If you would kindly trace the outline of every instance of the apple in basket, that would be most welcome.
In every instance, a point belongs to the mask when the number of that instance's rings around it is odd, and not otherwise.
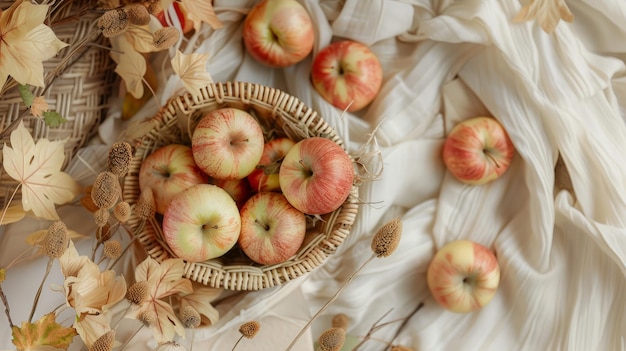
[[[247,51],[254,59],[263,64],[272,67],[286,67],[301,61],[312,51],[314,40],[314,30],[312,21],[307,11],[301,4],[294,0],[262,0],[251,9],[244,20],[242,36]]]
[[[243,179],[251,173],[261,158],[264,146],[264,138],[262,130],[257,121],[248,112],[235,108],[222,108],[206,113],[198,123],[192,134],[191,147],[194,160],[201,169],[212,178],[221,179]]]
[[[140,188],[143,189],[149,187],[153,189],[156,205],[156,211],[162,215],[174,196],[184,190],[196,184],[207,183],[209,179],[204,172],[198,168],[193,158],[191,148],[188,146],[180,144],[170,144],[157,149],[146,157],[143,161],[140,168],[138,178]]]
[[[298,252],[303,242],[306,232],[306,222],[305,215],[291,205],[281,193],[273,192],[261,192],[252,196],[243,206],[241,210],[241,231],[238,241],[240,248],[252,260],[260,264],[271,265],[284,262]]]
[[[502,175],[508,168],[515,153],[515,149],[504,127],[494,118],[481,116],[468,119],[461,122],[452,129],[445,140],[443,148],[443,160],[449,172],[460,181],[469,184],[483,184],[494,180]]]
[[[213,179],[212,184],[220,187],[226,191],[233,199],[236,203],[239,209],[253,194],[253,191],[248,182],[246,178],[242,179]]]
[[[284,158],[279,171],[279,181],[282,192],[289,202],[297,209],[307,214],[324,214],[334,211],[344,203],[350,193],[354,176],[354,171],[351,158],[341,146],[329,139],[321,137],[310,137],[297,142],[288,152]]]
[[[200,262],[221,256],[233,247],[237,242],[241,228],[241,217],[236,204],[232,198],[224,189],[212,184],[197,184],[175,195],[163,216],[162,227],[164,240],[175,255],[189,262]]]
[[[265,143],[263,153],[261,159],[255,169],[247,178],[252,190],[257,192],[266,191],[280,191],[280,186],[278,173],[280,168],[280,164],[287,153],[295,143],[292,139],[285,137],[278,137]]]
[[[317,92],[327,101],[336,107],[349,112],[358,111],[370,103],[377,95],[381,87],[383,71],[377,56],[364,44],[348,40],[344,40],[331,43],[319,52],[314,59],[311,70],[311,81]]]
[[[448,243],[437,252],[431,261],[427,270],[427,283],[432,295],[441,306],[453,312],[462,313],[472,312],[481,308],[491,301],[497,290],[500,278],[500,272],[496,256],[487,248],[470,240],[459,240]]]

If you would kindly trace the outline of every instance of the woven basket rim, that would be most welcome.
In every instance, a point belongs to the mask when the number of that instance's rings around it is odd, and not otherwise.
[[[335,142],[345,150],[344,142],[330,125],[312,109],[297,98],[278,89],[254,83],[234,81],[213,83],[202,89],[197,97],[187,94],[172,98],[157,114],[148,120],[152,128],[141,137],[130,141],[136,149],[129,173],[123,180],[123,198],[132,205],[136,202],[140,192],[137,178],[143,157],[156,147],[172,142],[171,138],[162,139],[164,131],[178,130],[182,133],[185,126],[181,126],[179,117],[187,117],[221,107],[240,107],[261,113],[257,118],[261,121],[270,118],[272,123],[280,125],[281,131],[294,140],[315,136],[325,137]],[[359,209],[358,193],[359,185],[355,179],[348,197],[342,206],[333,212],[322,216],[310,234],[308,239],[295,256],[283,263],[270,266],[253,264],[226,264],[220,258],[194,263],[185,261],[184,276],[193,281],[212,287],[233,290],[259,290],[282,284],[304,275],[322,265],[327,258],[334,253],[349,234]],[[146,223],[134,214],[127,223],[132,231],[138,231],[137,239],[145,249],[148,255],[159,262],[174,256],[159,238],[160,224],[155,217]]]

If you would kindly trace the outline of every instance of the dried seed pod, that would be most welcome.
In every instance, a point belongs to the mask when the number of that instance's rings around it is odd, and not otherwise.
[[[121,243],[117,240],[108,240],[104,242],[103,252],[104,256],[110,259],[114,260],[120,257],[122,252],[122,247]]]
[[[130,219],[131,213],[131,207],[129,203],[124,201],[121,201],[116,204],[113,210],[114,217],[119,221],[119,222],[124,223]]]
[[[151,18],[147,8],[142,4],[133,3],[126,6],[124,9],[126,11],[128,19],[131,24],[142,26],[150,23]]]
[[[157,314],[153,311],[141,311],[137,316],[137,320],[141,322],[144,326],[148,327],[154,324],[154,323],[157,319]]]
[[[198,311],[191,306],[187,305],[181,309],[180,315],[180,319],[182,323],[185,328],[191,328],[189,329],[195,328],[199,326],[201,322],[201,317]]]
[[[112,351],[115,340],[115,330],[110,330],[102,335],[89,347],[89,351]]]
[[[97,21],[97,26],[102,32],[103,36],[108,38],[116,36],[126,31],[130,25],[126,11],[122,9],[114,9],[105,12]]]
[[[115,142],[112,146],[109,152],[108,157],[108,170],[114,174],[119,177],[123,177],[128,173],[133,156],[132,146],[126,142]],[[136,5],[142,8],[145,10],[145,7],[142,5]]]
[[[154,31],[153,36],[154,44],[158,50],[165,50],[169,48],[177,42],[180,36],[180,34],[178,30],[172,27],[164,27]]]
[[[116,204],[120,197],[121,191],[120,185],[117,176],[113,173],[108,171],[104,171],[99,173],[94,182],[91,192],[91,198],[96,206],[101,209],[111,209]]]
[[[67,234],[67,228],[64,222],[59,220],[52,223],[49,227],[43,239],[42,244],[45,253],[51,258],[58,258],[62,256],[65,252],[69,244],[69,238]]]
[[[107,209],[101,208],[94,212],[94,220],[96,224],[99,228],[103,228],[108,222],[110,215],[109,211]]]
[[[148,219],[154,217],[156,210],[156,204],[152,188],[144,188],[141,192],[134,209],[137,216],[143,219]]]
[[[260,324],[256,321],[250,321],[245,323],[240,326],[239,331],[242,335],[244,337],[251,339],[257,334],[260,329]]]
[[[149,296],[149,287],[147,281],[140,281],[131,285],[128,289],[125,296],[128,301],[133,304],[138,305],[142,304]]]
[[[339,313],[334,316],[331,323],[333,328],[334,327],[341,328],[345,330],[347,330],[349,325],[349,317],[343,313]]]
[[[402,222],[399,218],[395,218],[383,225],[374,236],[370,247],[377,257],[386,257],[392,254],[397,248],[399,244],[402,232]]]
[[[318,343],[321,351],[338,351],[342,348],[346,338],[346,333],[344,329],[337,327],[333,327],[323,332],[318,339]]]

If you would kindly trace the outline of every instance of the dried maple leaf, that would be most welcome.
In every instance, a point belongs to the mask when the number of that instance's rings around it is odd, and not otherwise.
[[[63,204],[72,200],[80,193],[81,187],[70,175],[61,171],[64,158],[64,141],[51,141],[47,139],[40,139],[35,143],[31,135],[21,121],[17,127],[10,135],[11,147],[4,145],[3,150],[3,165],[7,174],[20,183],[22,195],[22,206],[25,211],[31,211],[39,218],[54,220],[60,219],[55,208],[55,204]]]
[[[529,21],[534,19],[546,33],[552,33],[560,21],[571,22],[574,20],[574,16],[569,9],[564,1],[565,0],[522,0],[523,7],[513,19],[514,22],[520,22]]]
[[[146,61],[143,55],[136,51],[132,45],[125,36],[118,36],[111,39],[112,50],[111,53],[111,57],[117,64],[115,71],[124,81],[126,89],[133,97],[138,99],[144,94],[144,88],[143,77],[147,69]]]
[[[21,328],[17,326],[12,326],[13,343],[18,350],[36,351],[67,350],[73,339],[77,334],[74,328],[70,328],[64,327],[56,322],[54,313],[50,313],[45,315],[35,323],[23,322]]]
[[[206,66],[209,56],[208,54],[201,54],[197,53],[187,54],[183,54],[177,50],[175,57],[171,60],[171,64],[174,71],[181,79],[187,91],[194,95],[199,95],[199,90],[204,87],[208,86],[212,81],[212,79],[206,68]]]
[[[182,336],[186,333],[184,327],[175,313],[172,306],[166,301],[161,299],[169,296],[181,294],[190,294],[193,290],[190,279],[183,278],[184,268],[184,261],[180,259],[167,259],[160,263],[149,257],[135,268],[135,278],[136,282],[147,281],[149,292],[149,297],[140,305],[134,309],[133,314],[134,318],[141,318],[142,315],[155,316],[154,320],[150,324],[155,339],[158,343],[172,341],[176,334]]]
[[[214,325],[219,319],[219,312],[210,303],[218,297],[223,291],[223,289],[213,288],[197,284],[193,284],[193,292],[188,294],[180,294],[180,308],[181,310],[187,306],[193,307],[203,318],[203,322],[210,325]]]
[[[48,12],[48,5],[38,5],[23,1],[16,1],[7,10],[0,13],[0,61],[0,88],[2,88],[10,75],[20,84],[28,84],[40,87],[44,87],[44,71],[42,62],[55,56],[57,52],[68,45],[57,38],[52,29],[43,24]]]
[[[215,12],[211,1],[205,0],[181,0],[181,4],[187,11],[187,16],[189,20],[193,22],[195,31],[199,30],[203,21],[208,24],[214,29],[218,29],[223,27],[223,23],[219,20]]]
[[[20,204],[9,206],[3,214],[0,221],[0,225],[3,225],[12,223],[17,222],[21,220],[25,217],[26,213]]]

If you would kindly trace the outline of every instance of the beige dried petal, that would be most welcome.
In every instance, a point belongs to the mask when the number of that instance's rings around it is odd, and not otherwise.
[[[45,112],[49,110],[49,105],[43,96],[39,96],[34,98],[30,107],[30,110],[33,116],[40,117],[42,117],[44,112]]]
[[[386,257],[392,254],[397,248],[399,244],[402,232],[402,221],[396,217],[382,226],[374,236],[370,247],[377,257]]]
[[[131,215],[131,208],[129,203],[124,201],[117,203],[114,208],[113,213],[115,217],[119,222],[124,223],[129,220],[129,219]]]
[[[93,343],[91,347],[89,347],[89,351],[112,351],[115,340],[115,330],[110,330],[101,336]]]
[[[120,197],[121,190],[118,178],[114,173],[107,171],[99,173],[94,182],[91,192],[91,196],[94,203],[99,209],[111,209],[116,204]]]
[[[512,21],[517,22],[521,22],[535,20],[546,33],[552,33],[556,28],[560,21],[571,22],[574,20],[574,16],[567,6],[564,0],[523,0],[522,3],[524,5]]]
[[[334,316],[331,323],[332,327],[336,327],[341,328],[345,330],[347,330],[349,325],[349,317],[343,313],[339,313]]]
[[[64,222],[60,221],[54,221],[49,227],[43,239],[42,244],[45,253],[51,258],[57,258],[61,257],[68,247],[69,243],[69,237],[67,233],[67,228]]]
[[[240,326],[239,331],[243,336],[249,339],[253,338],[258,332],[260,329],[260,324],[256,321],[250,321],[245,323]]]
[[[98,28],[102,31],[103,36],[110,38],[118,35],[122,33],[127,30],[130,24],[127,13],[122,9],[114,9],[105,12],[98,20],[97,23]]]
[[[333,327],[323,332],[318,339],[319,349],[321,351],[338,351],[342,348],[346,338],[346,333],[344,329],[337,327]]]
[[[108,157],[108,170],[119,177],[122,177],[126,175],[130,167],[131,162],[133,157],[133,152],[132,147],[129,143],[125,142],[115,142],[112,146],[109,152]]]
[[[138,305],[142,304],[149,296],[149,286],[147,281],[141,281],[135,283],[128,288],[126,295],[126,299],[133,304]]]

